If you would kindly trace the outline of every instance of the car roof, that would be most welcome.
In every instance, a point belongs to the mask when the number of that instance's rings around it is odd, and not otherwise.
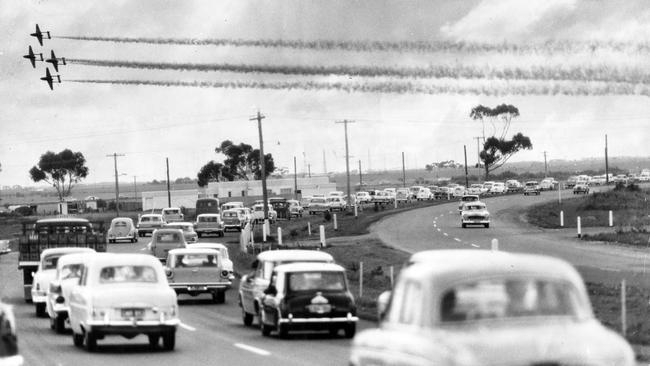
[[[57,223],[89,223],[89,220],[84,218],[72,217],[59,217],[55,218],[51,218],[41,219],[37,220],[36,224]]]
[[[88,259],[88,266],[90,267],[95,266],[116,265],[123,265],[127,264],[136,265],[160,265],[160,260],[154,256],[149,254],[131,253],[100,253],[99,255],[89,256]]]
[[[333,261],[333,257],[328,253],[323,252],[319,251],[309,250],[292,250],[281,250],[265,251],[257,255],[257,259],[261,261],[295,260],[297,261],[302,260],[311,261],[309,260],[314,260]]]
[[[274,267],[274,271],[279,273],[282,272],[286,273],[289,272],[328,271],[345,272],[345,270],[342,266],[332,263],[320,263],[316,262],[304,263],[299,262],[297,263],[292,263],[279,265]]]
[[[83,252],[67,254],[60,257],[57,263],[57,268],[61,268],[63,266],[67,264],[74,263],[79,263],[86,262],[90,256],[97,255],[95,254],[99,254],[93,250],[89,252]]]
[[[165,227],[162,228],[159,228],[155,230],[154,229],[154,233],[181,233],[182,236],[182,230],[177,228]]]
[[[133,220],[129,217],[116,217],[111,220],[111,223],[115,222],[124,221],[128,221],[132,222]]]
[[[139,217],[160,217],[163,215],[159,214],[144,214]]]
[[[205,214],[201,214],[197,215],[197,219],[199,217],[219,217],[221,216],[217,213],[203,213]]]
[[[209,248],[216,249],[214,248],[224,249],[228,249],[227,248],[224,244],[218,243],[199,242],[201,243],[197,243],[189,244],[188,243],[187,248]]]
[[[165,227],[182,226],[193,226],[193,223],[189,222],[171,222],[166,224],[165,223]]]
[[[210,248],[195,248],[197,247],[192,248],[188,247],[189,248],[176,248],[168,251],[168,254],[178,255],[181,254],[210,254],[214,255],[214,252],[218,254],[217,250]]]
[[[74,247],[61,247],[57,248],[50,248],[43,250],[40,257],[41,259],[45,257],[46,256],[54,254],[61,254],[61,255],[73,253],[90,252],[94,252],[94,250],[90,248]]]

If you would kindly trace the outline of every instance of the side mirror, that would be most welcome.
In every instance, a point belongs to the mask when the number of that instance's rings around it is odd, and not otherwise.
[[[164,268],[166,276],[169,278],[171,278],[173,274],[172,270],[169,267],[165,266]]]
[[[385,317],[388,309],[388,306],[390,302],[391,295],[391,291],[385,291],[381,293],[377,299],[377,313],[378,321],[382,321]]]
[[[264,292],[264,294],[273,296],[277,295],[277,290],[275,286],[273,285],[269,285],[269,286]]]

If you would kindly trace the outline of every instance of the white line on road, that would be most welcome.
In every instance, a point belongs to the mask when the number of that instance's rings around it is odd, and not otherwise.
[[[454,238],[455,241],[460,242],[461,242],[461,239],[457,238]]]
[[[472,243],[471,246],[478,248],[480,248],[480,246]]]
[[[141,251],[143,251],[147,249],[146,247],[142,248],[141,247]]]
[[[269,356],[271,353],[265,350],[255,347],[244,344],[239,343],[235,343],[234,346],[262,356]]]
[[[178,325],[184,329],[188,330],[189,331],[196,331],[196,328],[193,327],[185,324],[181,322],[181,323]]]
[[[448,236],[448,234],[447,233],[443,233],[444,236]]]
[[[437,228],[437,231],[440,232],[442,230],[439,228]]]

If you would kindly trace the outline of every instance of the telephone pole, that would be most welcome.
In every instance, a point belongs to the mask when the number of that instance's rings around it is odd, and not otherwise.
[[[323,152],[323,173],[327,175],[327,171],[326,160],[325,150],[321,151]]]
[[[361,191],[363,183],[362,179],[362,175],[361,160],[358,160],[359,168],[359,174],[360,184],[359,188]]]
[[[405,169],[405,161],[404,152],[401,153],[402,157],[402,162],[403,180],[403,187],[406,187]]]
[[[606,179],[606,185],[610,184],[609,183],[608,163],[608,150],[607,133],[605,136],[605,161]]]
[[[294,155],[294,199],[297,199],[297,171],[296,162],[296,158]]]
[[[171,196],[170,187],[169,168],[169,160],[167,156],[166,161],[166,166],[167,184],[168,202],[168,207],[171,207]]]
[[[347,186],[347,197],[346,204],[349,208],[349,202],[351,198],[350,185],[349,159],[348,141],[348,137],[347,126],[350,123],[354,123],[354,121],[348,120],[344,120],[342,121],[337,121],[334,123],[342,123],[344,126],[345,136],[346,160],[346,164]]]
[[[479,136],[478,137],[474,137],[477,143],[477,172],[478,170],[477,177],[479,184],[481,180],[481,169],[480,150],[480,146],[479,148],[480,140],[483,138]]]
[[[106,157],[113,157],[114,159],[115,184],[116,198],[116,217],[119,217],[119,187],[118,178],[117,161],[117,157],[122,157],[126,155],[122,154],[112,153],[114,154],[106,155]]]
[[[547,152],[545,151],[543,152],[544,156],[545,170],[545,178],[548,177],[547,160]]]
[[[465,170],[465,174],[466,188],[469,188],[468,177],[467,157],[466,145],[464,145],[464,154]]]
[[[263,138],[261,120],[267,118],[258,111],[256,116],[249,118],[250,121],[257,121],[260,147],[260,157],[261,175],[263,195],[264,219],[268,219],[268,198],[266,182],[266,174],[265,159],[263,147]]]

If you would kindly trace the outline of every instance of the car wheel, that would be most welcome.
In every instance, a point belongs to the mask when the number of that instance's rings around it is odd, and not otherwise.
[[[46,309],[46,304],[44,303],[36,303],[35,306],[35,312],[37,317],[42,317],[45,315]]]
[[[84,335],[84,343],[87,350],[91,352],[95,351],[97,346],[97,339],[95,335],[91,332],[85,332]]]
[[[280,338],[287,338],[289,334],[289,325],[287,324],[283,324],[279,323],[277,327],[278,331],[278,334]]]
[[[244,310],[243,305],[242,307],[242,319],[245,326],[251,326],[253,323],[254,318],[254,314],[248,313]]]
[[[170,331],[162,335],[163,342],[163,346],[164,350],[171,351],[175,348],[175,331]]]
[[[462,228],[466,228],[468,226],[464,223],[461,224]]]
[[[266,324],[265,325],[265,321],[264,310],[261,310],[260,315],[260,328],[262,335],[266,337],[269,336],[272,330],[272,327]]]
[[[491,226],[489,225],[491,224],[488,223],[484,224],[485,229],[486,228],[489,228]]]
[[[149,346],[152,349],[158,348],[157,347],[159,343],[160,337],[158,334],[149,334],[148,336]]]
[[[197,233],[197,237],[200,238],[202,237],[202,233],[198,232],[200,233]]]
[[[217,291],[219,292],[215,292],[212,294],[213,302],[217,304],[221,304],[225,302],[225,291]]]
[[[73,331],[72,337],[73,339],[73,344],[77,347],[82,347],[84,342],[84,337],[82,334],[78,334]]]
[[[350,325],[346,325],[344,329],[345,337],[348,338],[352,338],[355,336],[356,330],[356,324],[348,324]]]
[[[55,319],[53,319],[54,327],[55,332],[59,334],[64,333],[65,329],[65,318],[61,315],[57,315]]]

